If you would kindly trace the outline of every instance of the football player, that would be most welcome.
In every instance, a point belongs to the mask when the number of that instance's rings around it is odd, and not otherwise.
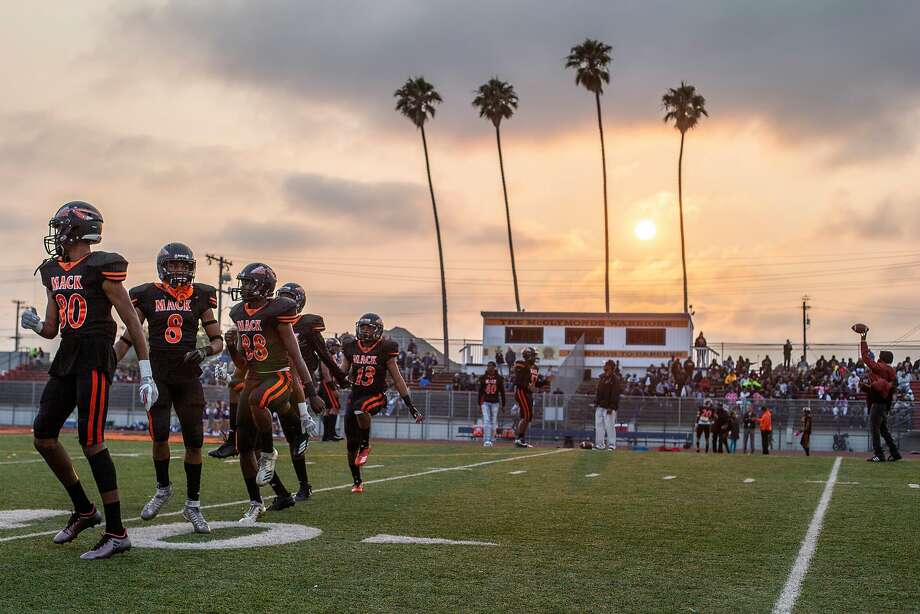
[[[504,408],[506,401],[503,377],[499,374],[495,361],[489,361],[484,375],[479,378],[479,402],[483,416],[483,427],[484,447],[492,447],[497,423],[499,408]]]
[[[325,364],[320,364],[321,380],[320,395],[326,405],[327,409],[323,419],[323,441],[340,441],[344,439],[336,433],[336,424],[341,406],[341,396],[333,375]],[[334,336],[326,340],[326,348],[329,354],[340,368],[344,361],[341,341]],[[343,388],[342,393],[347,392]]]
[[[701,437],[705,435],[705,452],[709,453],[711,431],[715,416],[710,399],[706,399],[698,410],[695,433],[696,433],[696,452],[700,453],[700,443]],[[715,442],[713,442],[713,451],[715,451]]]
[[[245,385],[240,395],[237,413],[236,437],[241,469],[250,499],[250,504],[240,523],[254,524],[265,511],[259,487],[273,481],[278,454],[274,447],[272,435],[272,412],[282,413],[289,402],[295,382],[290,372],[292,364],[304,387],[314,411],[323,411],[323,403],[318,397],[295,337],[292,326],[297,320],[297,306],[290,298],[273,296],[278,278],[268,265],[256,262],[248,265],[237,275],[238,287],[231,289],[232,299],[241,301],[231,309],[230,316],[237,331],[237,343],[228,347],[237,368],[246,370]],[[254,449],[260,452],[257,462]]]
[[[236,436],[236,419],[240,394],[244,386],[244,378],[245,370],[234,366],[234,370],[227,382],[228,390],[228,408],[227,412],[228,426],[225,442],[219,447],[208,452],[209,457],[221,459],[226,459],[237,455]],[[224,335],[224,341],[229,350],[237,345],[238,333],[234,327],[230,327]]]
[[[148,412],[149,433],[153,442],[152,453],[156,476],[156,491],[140,512],[142,520],[153,520],[172,496],[172,486],[169,475],[170,451],[169,444],[171,409],[175,410],[180,423],[185,451],[186,501],[181,515],[193,526],[195,533],[210,533],[210,528],[201,511],[200,494],[203,437],[202,418],[205,400],[199,364],[208,357],[220,354],[223,349],[223,340],[213,311],[217,308],[216,289],[208,285],[194,282],[196,263],[192,250],[184,244],[173,242],[162,247],[155,260],[160,283],[148,283],[132,288],[129,294],[139,320],[148,322],[150,357],[159,398]],[[126,334],[116,343],[115,350],[119,360],[126,354],[132,343],[131,334]],[[208,336],[208,344],[197,347],[199,322]]]
[[[399,347],[394,341],[382,339],[384,328],[383,322],[378,314],[368,313],[361,316],[356,325],[356,339],[346,343],[343,349],[344,357],[344,369],[349,375],[352,390],[350,406],[345,414],[345,431],[347,446],[348,462],[353,478],[353,494],[365,491],[359,468],[367,462],[370,452],[369,440],[372,416],[377,414],[386,406],[387,374],[391,377],[403,401],[416,423],[421,423],[424,417],[412,402],[408,388],[396,363]]]
[[[538,369],[536,365],[537,361],[536,350],[532,347],[527,347],[522,352],[521,358],[514,363],[514,372],[515,399],[520,411],[520,418],[518,422],[515,443],[515,447],[526,448],[534,447],[526,439],[526,434],[530,423],[533,419],[533,393],[541,383]]]
[[[139,340],[136,346],[140,373],[139,398],[147,410],[157,400],[157,391],[141,326],[124,285],[128,263],[118,253],[92,252],[91,246],[102,241],[103,218],[98,209],[86,202],[76,201],[63,205],[49,222],[49,233],[43,241],[50,257],[38,267],[48,300],[43,322],[33,307],[21,315],[21,326],[49,339],[61,334],[61,343],[52,363],[33,427],[35,447],[68,493],[74,508],[65,527],[52,538],[57,545],[73,541],[83,531],[100,523],[103,518],[88,498],[68,454],[59,441],[60,429],[77,406],[78,439],[93,475],[103,503],[106,527],[97,545],[80,556],[83,560],[106,559],[130,549],[131,543],[122,522],[115,466],[104,440],[110,386],[117,361],[113,347],[117,327],[110,310],[114,307],[130,335]]]

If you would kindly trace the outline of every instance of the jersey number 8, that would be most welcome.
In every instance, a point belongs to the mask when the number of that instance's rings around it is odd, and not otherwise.
[[[245,334],[240,334],[240,345],[247,361],[263,361],[267,359],[269,354],[266,344],[266,340],[264,336],[260,334],[253,335],[252,338]]]
[[[180,342],[183,334],[182,330],[183,322],[183,317],[179,314],[171,314],[167,320],[167,326],[164,335],[166,341],[171,344],[175,344]]]

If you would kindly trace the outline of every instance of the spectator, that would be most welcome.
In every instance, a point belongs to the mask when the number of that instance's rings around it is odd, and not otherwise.
[[[783,347],[783,355],[784,357],[783,368],[788,370],[791,366],[791,356],[793,348],[791,341],[787,337],[787,339]]]
[[[494,362],[496,363],[496,368],[498,373],[501,374],[504,363],[504,357],[501,351],[499,346],[499,348],[496,348],[495,354],[494,358],[495,358]]]
[[[697,364],[704,365],[708,362],[708,343],[702,331],[701,331],[694,343],[694,347],[696,351],[697,360]]]
[[[416,344],[414,339],[410,339],[407,348],[407,352],[410,354],[417,355],[418,353],[418,348]]]
[[[800,443],[805,452],[806,456],[810,456],[810,438],[812,430],[812,419],[810,409],[806,407],[802,409],[801,426],[801,432],[800,430],[801,438]]]
[[[603,373],[598,384],[595,401],[596,408],[595,415],[595,450],[601,450],[608,449],[612,451],[616,450],[616,426],[617,414],[621,392],[621,384],[615,370],[615,364],[611,359],[605,362]]]
[[[509,371],[512,369],[516,361],[516,355],[510,345],[505,353],[505,362],[508,367]]]
[[[728,452],[735,455],[737,447],[737,442],[739,438],[739,420],[737,411],[733,409],[730,414],[729,419],[729,441],[728,448],[729,448]]]
[[[763,406],[759,421],[759,425],[761,436],[762,450],[764,455],[768,455],[772,441],[772,412],[767,406]]]

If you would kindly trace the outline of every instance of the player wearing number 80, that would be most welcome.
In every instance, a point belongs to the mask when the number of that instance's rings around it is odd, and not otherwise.
[[[122,283],[127,275],[127,262],[119,254],[91,251],[91,245],[102,241],[103,218],[98,209],[86,202],[75,201],[63,205],[49,222],[49,233],[45,238],[45,248],[51,257],[38,267],[49,298],[43,322],[32,307],[23,313],[21,325],[48,339],[61,335],[61,343],[49,372],[50,377],[43,391],[37,416],[33,425],[35,446],[70,496],[74,509],[66,526],[52,540],[59,545],[72,541],[84,530],[101,523],[101,516],[86,494],[69,456],[58,440],[61,429],[76,405],[78,437],[104,504],[106,530],[94,548],[82,555],[82,559],[104,559],[130,549],[131,544],[122,522],[115,467],[104,442],[109,390],[116,362],[113,346],[117,326],[111,314],[113,305],[132,336],[142,337],[142,329]],[[152,378],[146,342],[141,338],[137,348],[141,377],[139,392],[143,404],[148,408],[156,400],[157,390]]]
[[[210,286],[194,282],[196,263],[192,250],[182,243],[168,243],[157,255],[157,269],[160,282],[143,284],[130,290],[131,301],[141,322],[148,320],[150,354],[154,379],[160,392],[158,400],[148,411],[149,432],[153,443],[152,455],[157,479],[156,492],[142,510],[141,517],[145,520],[152,520],[173,495],[169,474],[170,449],[169,444],[171,408],[174,408],[180,423],[185,447],[186,503],[182,513],[198,533],[209,533],[210,529],[200,510],[200,492],[203,436],[202,415],[205,404],[199,365],[206,357],[218,354],[223,350],[223,342],[213,310],[217,307],[216,290]],[[115,348],[120,360],[134,341],[129,333],[118,341]],[[210,342],[200,348],[195,347],[200,323],[204,328]]]

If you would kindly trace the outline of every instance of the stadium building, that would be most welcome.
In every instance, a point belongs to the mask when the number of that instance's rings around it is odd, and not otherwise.
[[[583,352],[584,368],[597,375],[607,360],[619,361],[622,371],[643,371],[650,365],[666,362],[673,357],[684,359],[689,358],[693,337],[693,325],[690,315],[683,313],[591,313],[563,312],[509,312],[483,311],[483,361],[491,360],[498,350],[504,353],[510,346],[519,357],[523,347],[532,346],[537,349],[542,367],[560,367],[571,355]]]

